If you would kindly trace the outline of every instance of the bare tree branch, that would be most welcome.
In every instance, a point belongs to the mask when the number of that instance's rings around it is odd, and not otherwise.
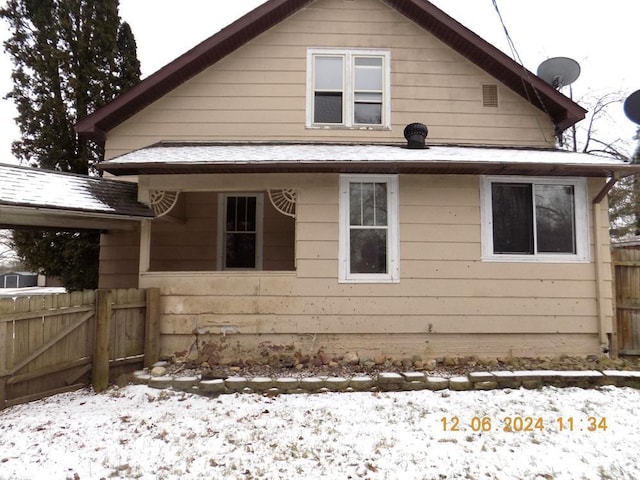
[[[0,230],[0,266],[10,266],[17,265],[20,261],[12,247],[12,236],[11,231],[7,230]]]

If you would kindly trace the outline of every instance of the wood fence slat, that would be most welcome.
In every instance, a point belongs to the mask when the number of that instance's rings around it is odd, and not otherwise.
[[[79,327],[90,318],[93,316],[93,312],[89,312],[74,323],[67,327],[59,333],[52,339],[29,355],[12,367],[12,369],[8,372],[13,375],[24,366],[36,358],[42,353],[57,343]]]
[[[0,323],[0,377],[8,370],[8,363],[13,355],[13,322],[8,322],[4,323]],[[15,302],[11,299],[0,299],[0,317],[6,314],[13,314],[15,307]]]
[[[13,367],[20,364],[21,360],[29,355],[29,319],[14,322],[14,344],[13,357],[8,368],[10,375],[19,372]],[[20,397],[29,395],[29,385],[25,384],[19,384],[15,385],[8,385],[7,391],[10,397]],[[15,300],[15,308],[16,312],[21,312],[25,313],[29,312],[30,303],[28,297],[20,297]],[[21,373],[26,373],[27,371]]]
[[[93,309],[93,300],[86,305],[82,306],[70,307],[66,309],[61,308],[57,309],[52,302],[56,295],[49,295],[50,298],[47,303],[48,306],[43,307],[46,309],[36,312],[18,313],[6,314],[8,315],[1,314],[0,323],[17,321],[18,320],[27,320],[32,318],[35,316],[43,317],[47,318],[53,316],[59,316],[63,314],[82,313]],[[7,300],[12,301],[11,299],[0,299],[0,301]]]
[[[119,305],[113,305],[112,309],[114,310],[125,309],[130,309],[143,308],[147,305],[145,301],[141,301],[139,302],[132,302]]]
[[[92,357],[87,357],[61,364],[49,366],[37,371],[19,375],[12,376],[7,382],[9,385],[23,382],[39,378],[43,376],[49,376],[53,374],[76,368],[92,364]]]
[[[7,395],[7,382],[8,378],[7,373],[9,360],[13,355],[13,322],[0,323],[0,411],[6,407]],[[6,313],[13,313],[15,306],[13,299],[0,299],[0,316]]]
[[[79,390],[87,387],[83,384],[76,384],[58,388],[45,392],[38,393],[14,398],[6,402],[5,406],[8,407],[30,402],[36,400],[55,395]]]
[[[144,315],[142,315],[139,308],[132,308],[128,310],[128,315],[125,336],[126,340],[125,357],[130,357],[144,353]],[[128,289],[128,303],[137,303],[140,301],[141,293],[139,289]]]
[[[44,333],[43,328],[44,319],[40,316],[28,320],[29,340],[29,351],[37,350],[41,348],[44,342]],[[42,310],[43,302],[41,297],[35,296],[29,298],[29,311],[36,312]],[[28,367],[28,371],[36,371],[44,365],[42,358],[39,356],[34,358]]]

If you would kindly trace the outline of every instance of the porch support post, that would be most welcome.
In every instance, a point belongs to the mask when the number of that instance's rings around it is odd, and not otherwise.
[[[140,227],[140,231],[139,274],[145,273],[149,271],[150,265],[150,255],[151,233],[151,220],[143,220]]]
[[[160,328],[159,324],[160,310],[160,289],[156,288],[148,288],[146,291],[146,308],[145,331],[144,356],[144,367],[150,367],[159,361],[160,343]]]
[[[0,410],[5,409],[6,399],[6,388],[7,378],[6,374],[7,370],[7,358],[9,347],[8,342],[7,327],[8,323],[2,322],[0,320]]]
[[[111,322],[112,310],[112,291],[100,289],[96,293],[96,316],[95,345],[92,376],[93,385],[95,392],[101,392],[107,389],[109,378],[109,355]]]

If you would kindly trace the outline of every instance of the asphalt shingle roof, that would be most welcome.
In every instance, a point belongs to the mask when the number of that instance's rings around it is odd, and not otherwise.
[[[131,217],[142,218],[153,217],[152,211],[145,205],[137,200],[137,184],[106,179],[3,164],[0,164],[0,206],[12,206],[55,209],[73,212],[92,213],[117,217]]]

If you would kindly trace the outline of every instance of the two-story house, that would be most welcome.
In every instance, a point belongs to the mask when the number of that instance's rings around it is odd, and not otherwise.
[[[161,355],[183,354],[207,344],[225,359],[254,357],[283,349],[312,353],[322,350],[338,355],[355,350],[361,358],[382,354],[391,356],[597,354],[607,349],[612,327],[612,298],[606,194],[617,176],[631,174],[633,167],[617,160],[555,150],[557,134],[584,118],[584,109],[425,0],[270,0],[172,62],[76,126],[79,133],[107,144],[103,171],[137,181],[140,200],[153,206],[157,218],[140,222],[140,229],[103,234],[100,273],[100,287],[159,287],[161,291]],[[421,144],[421,126],[429,128],[424,149]]]

